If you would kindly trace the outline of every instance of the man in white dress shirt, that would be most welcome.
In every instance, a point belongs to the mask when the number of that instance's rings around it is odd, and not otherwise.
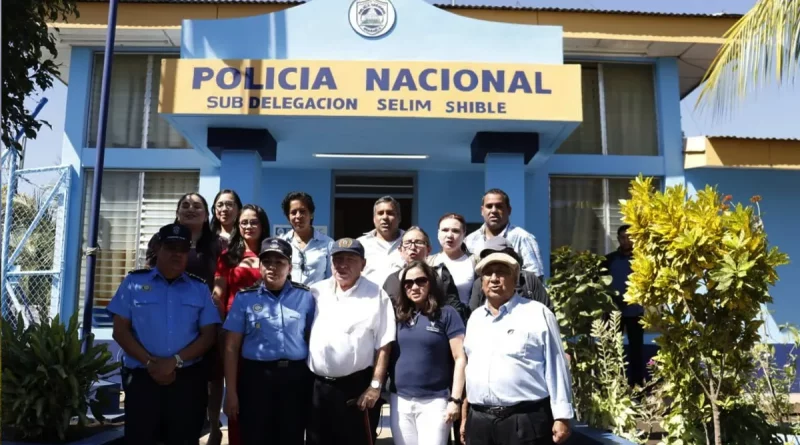
[[[497,252],[484,257],[476,267],[487,299],[485,304],[474,311],[468,321],[464,345],[467,356],[466,381],[468,412],[462,423],[461,434],[467,445],[541,445],[565,442],[570,434],[569,420],[574,416],[572,403],[571,380],[562,346],[559,328],[554,314],[544,304],[519,296],[514,289],[519,274],[519,263],[507,253]]]
[[[376,284],[360,275],[365,265],[364,248],[358,240],[346,238],[337,241],[332,250],[333,277],[314,284],[311,289],[317,304],[309,344],[308,367],[316,376],[313,389],[312,408],[306,435],[306,445],[372,445],[374,428],[368,414],[380,397],[381,388],[385,380],[391,344],[395,340],[396,322],[391,302],[387,294]]]
[[[392,196],[385,196],[376,201],[373,208],[373,221],[375,229],[358,238],[358,241],[364,246],[366,265],[362,275],[381,286],[389,275],[403,267],[404,263],[400,253],[400,248],[404,231],[398,228],[401,221],[401,210],[398,202]]]

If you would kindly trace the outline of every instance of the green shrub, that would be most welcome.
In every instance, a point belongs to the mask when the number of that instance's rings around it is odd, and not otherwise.
[[[630,440],[640,441],[645,434],[638,431],[636,427],[638,412],[634,400],[634,391],[628,386],[625,374],[625,358],[620,323],[621,317],[613,300],[613,292],[610,288],[611,279],[603,265],[604,257],[588,252],[574,252],[568,247],[562,247],[553,252],[553,276],[548,283],[566,352],[571,358],[570,362],[574,407],[577,419],[593,427],[609,430]],[[608,321],[601,320],[605,314],[611,314]]]
[[[116,370],[120,364],[108,362],[112,357],[106,345],[94,345],[86,353],[82,353],[78,327],[78,316],[74,313],[67,328],[57,317],[50,322],[34,323],[25,328],[21,317],[17,322],[17,328],[13,328],[11,323],[3,323],[2,330],[2,424],[4,434],[11,433],[16,437],[44,441],[64,440],[72,419],[77,417],[80,425],[87,425],[87,409],[95,404],[89,399],[90,388],[100,377]]]
[[[643,321],[644,328],[657,330],[661,335],[655,340],[660,348],[655,360],[656,377],[663,382],[664,395],[671,403],[662,425],[668,433],[666,444],[713,443],[720,445],[735,436],[736,443],[773,443],[772,431],[766,427],[765,416],[743,401],[745,388],[753,378],[756,366],[751,354],[759,339],[761,305],[770,303],[769,287],[777,281],[776,267],[788,262],[787,256],[768,244],[763,222],[751,206],[732,205],[730,196],[721,197],[714,188],[708,187],[689,198],[683,185],[669,186],[664,193],[654,190],[651,180],[640,177],[631,185],[631,199],[622,202],[623,221],[631,226],[627,232],[634,244],[632,268],[625,302],[647,308]]]

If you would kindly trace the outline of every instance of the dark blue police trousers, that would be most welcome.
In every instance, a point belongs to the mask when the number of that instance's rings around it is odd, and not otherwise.
[[[123,373],[123,383],[125,394],[125,442],[130,445],[149,445],[161,442],[167,445],[197,445],[205,418],[208,400],[207,377],[207,369],[201,362],[176,371],[176,379],[172,384],[163,386],[156,383],[145,368],[125,369]]]

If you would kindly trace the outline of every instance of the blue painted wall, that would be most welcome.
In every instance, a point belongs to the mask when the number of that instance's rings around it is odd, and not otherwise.
[[[776,323],[781,324],[789,322],[800,326],[800,267],[800,240],[798,236],[797,223],[800,219],[800,202],[797,198],[796,188],[800,181],[800,172],[792,171],[768,170],[716,169],[692,169],[685,172],[687,185],[691,191],[701,189],[708,185],[716,186],[722,195],[732,195],[734,201],[749,204],[749,199],[756,194],[762,197],[760,205],[770,243],[789,255],[793,263],[779,268],[778,272],[780,280],[771,292],[774,302],[769,308]]]
[[[458,213],[464,216],[467,222],[483,222],[480,215],[481,197],[484,191],[484,174],[481,170],[476,172],[452,171],[439,171],[432,170],[418,172],[417,211],[417,224],[423,228],[432,238],[434,252],[440,251],[441,247],[437,241],[438,223],[439,218],[446,213]]]

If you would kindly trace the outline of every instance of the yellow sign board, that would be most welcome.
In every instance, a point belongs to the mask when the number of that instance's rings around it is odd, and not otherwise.
[[[401,117],[581,122],[582,118],[580,65],[491,64],[460,62],[420,62],[261,60],[164,59],[162,63],[159,112],[169,114]]]

